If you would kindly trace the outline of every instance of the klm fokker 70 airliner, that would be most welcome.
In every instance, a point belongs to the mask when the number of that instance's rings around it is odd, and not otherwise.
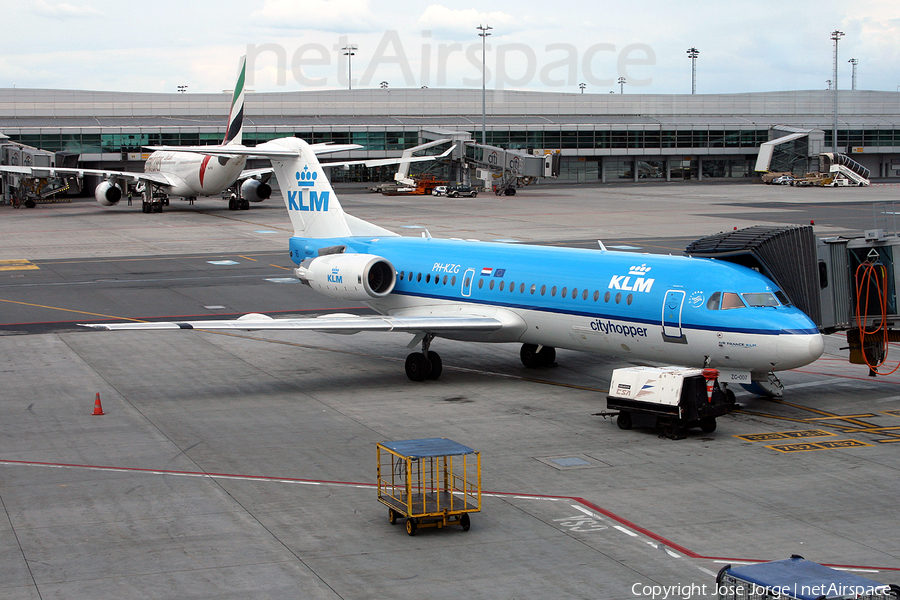
[[[814,323],[788,300],[772,281],[755,271],[732,263],[710,259],[608,251],[401,236],[345,213],[312,148],[299,138],[283,138],[245,149],[220,149],[222,155],[238,152],[271,159],[295,232],[288,245],[298,279],[329,297],[364,302],[377,312],[377,316],[332,315],[315,318],[275,319],[255,313],[230,321],[93,325],[105,329],[303,329],[335,333],[386,331],[412,333],[410,348],[420,347],[406,359],[406,374],[414,381],[438,378],[442,370],[441,358],[432,348],[435,338],[498,343],[522,343],[521,358],[526,367],[549,365],[555,360],[555,347],[616,355],[630,359],[720,369],[720,383],[759,384],[771,392],[779,392],[774,372],[813,363],[823,352],[824,340]]]

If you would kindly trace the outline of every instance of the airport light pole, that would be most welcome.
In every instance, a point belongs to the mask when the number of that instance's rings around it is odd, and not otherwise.
[[[355,51],[359,49],[353,45],[348,45],[343,48],[345,56],[348,56],[348,90],[352,90],[352,58],[355,54]]]
[[[623,77],[619,77],[617,82],[620,86],[620,94],[624,94],[624,84],[626,83],[626,79]]]
[[[486,57],[486,37],[491,35],[488,31],[493,28],[488,25],[479,25],[476,29],[481,32],[477,35],[482,38],[482,48],[483,46],[482,59],[483,82],[482,89],[482,144],[486,144]]]
[[[381,89],[387,89],[389,85],[387,81],[382,81],[380,84]]]
[[[185,93],[188,86],[186,85],[178,85],[177,88],[178,92],[181,93]]]
[[[687,50],[687,55],[691,58],[692,64],[692,89],[691,93],[694,94],[696,93],[696,60],[699,55],[699,50],[694,47],[692,47]]]
[[[578,87],[580,88],[582,94],[583,94],[586,87],[586,84],[582,82],[581,84],[580,82]]]
[[[838,142],[837,134],[838,112],[838,42],[845,34],[838,30],[831,32],[831,38],[834,42],[834,66],[833,81],[834,85],[833,106],[833,131],[832,129],[833,152],[837,154]]]
[[[857,86],[857,71],[858,59],[852,58],[848,61],[852,66],[852,81],[851,90],[856,90]]]

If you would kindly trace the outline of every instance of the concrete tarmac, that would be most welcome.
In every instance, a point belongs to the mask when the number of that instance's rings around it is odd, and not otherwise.
[[[811,366],[780,374],[787,391],[782,402],[737,393],[742,409],[721,419],[715,433],[690,432],[684,440],[663,439],[648,427],[623,431],[601,416],[612,369],[629,364],[624,358],[559,351],[556,368],[526,371],[518,360],[519,347],[435,340],[445,371],[440,380],[413,384],[403,372],[408,334],[325,335],[313,332],[98,332],[75,324],[121,319],[212,318],[258,311],[276,315],[366,311],[363,307],[322,297],[290,280],[289,221],[282,205],[270,201],[236,213],[215,200],[173,204],[163,214],[145,215],[136,207],[101,208],[87,200],[30,209],[0,208],[0,507],[0,597],[5,599],[184,598],[593,598],[714,598],[715,573],[725,564],[782,559],[796,553],[886,583],[900,583],[900,540],[896,534],[900,422],[900,375],[869,378],[864,367],[848,364],[845,337],[828,336],[825,355]],[[351,188],[337,190],[347,211],[401,233],[596,247],[596,240],[641,251],[678,253],[696,237],[755,224],[815,223],[820,237],[892,225],[899,187],[875,186],[865,189],[800,189],[747,184],[538,185],[505,198],[448,199],[379,196]],[[482,451],[484,498],[469,531],[425,529],[410,537],[375,498],[375,444],[381,441],[445,436]],[[98,392],[105,415],[91,415]]]

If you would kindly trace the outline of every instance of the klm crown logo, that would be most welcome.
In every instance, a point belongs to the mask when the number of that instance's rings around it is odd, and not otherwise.
[[[298,186],[303,187],[311,187],[315,185],[315,181],[318,174],[315,172],[310,172],[308,165],[304,165],[302,173],[298,171],[295,175],[298,183]]]
[[[331,192],[327,190],[319,192],[313,189],[318,175],[316,171],[310,171],[308,165],[304,165],[303,170],[295,173],[297,184],[300,189],[287,191],[288,210],[304,212],[327,212],[330,193]]]
[[[655,279],[645,277],[652,268],[643,264],[629,267],[628,276],[623,276],[613,275],[608,286],[609,289],[639,292],[650,292]],[[634,277],[634,281],[632,283],[632,277]]]

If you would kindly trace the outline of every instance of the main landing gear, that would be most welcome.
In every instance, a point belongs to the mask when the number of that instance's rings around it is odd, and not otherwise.
[[[426,334],[421,341],[423,349],[419,352],[414,352],[408,355],[405,362],[405,369],[407,377],[413,381],[420,382],[426,380],[435,380],[439,378],[442,372],[442,360],[439,354],[430,350],[430,343],[435,338],[434,334]],[[556,351],[553,347],[524,344],[521,349],[520,356],[523,365],[528,368],[548,368],[556,365]]]
[[[442,372],[442,361],[440,356],[435,352],[429,350],[430,344],[434,337],[434,334],[426,334],[422,341],[422,351],[409,354],[406,359],[405,366],[406,374],[410,380],[419,382],[427,379],[434,380],[438,379]]]
[[[533,344],[523,344],[520,353],[520,357],[521,361],[526,368],[547,368],[555,366],[556,353],[555,348],[546,346],[540,346]]]

